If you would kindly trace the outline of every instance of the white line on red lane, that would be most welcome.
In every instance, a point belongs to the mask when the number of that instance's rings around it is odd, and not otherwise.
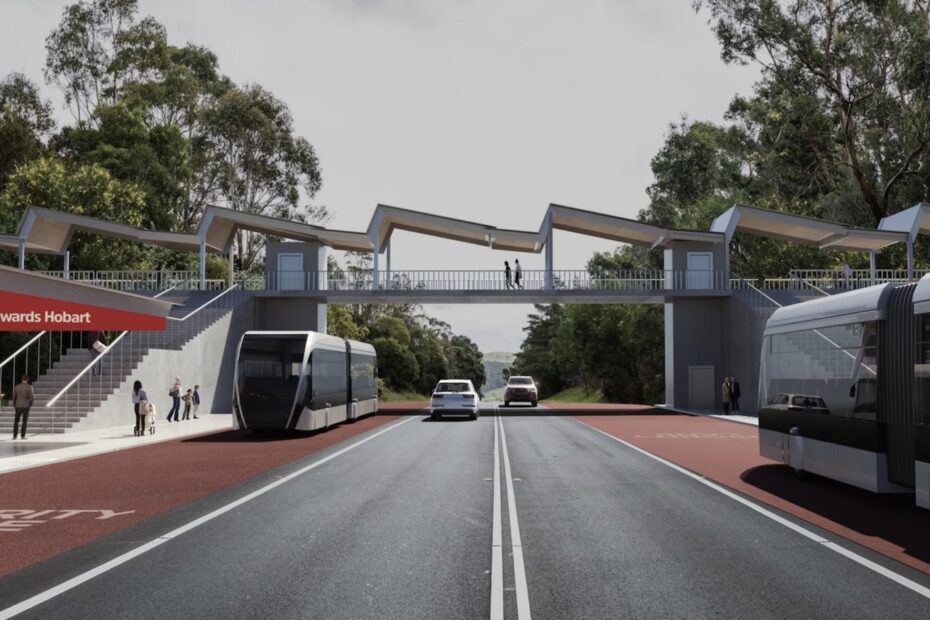
[[[362,439],[240,498],[109,561],[10,607],[0,610],[0,620],[6,620],[35,607],[123,564],[246,503],[308,472],[321,466],[353,449],[362,445],[414,419],[421,419],[416,416],[411,416],[401,421]]]
[[[796,524],[712,481],[674,463],[572,417],[574,421],[677,471],[766,517],[843,556],[870,570],[875,572],[924,597],[930,599],[930,589],[904,576],[894,572],[808,529]]]

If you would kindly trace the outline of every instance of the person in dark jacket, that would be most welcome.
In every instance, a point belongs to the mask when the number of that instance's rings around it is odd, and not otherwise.
[[[736,381],[735,377],[730,377],[732,389],[732,395],[731,399],[732,411],[734,414],[739,413],[740,409],[739,405],[739,401],[741,393],[740,389],[740,385],[738,381]]]
[[[136,421],[136,425],[134,431],[136,435],[140,436],[144,435],[145,429],[145,421],[147,412],[142,410],[141,406],[148,402],[147,393],[142,389],[142,385],[141,381],[137,380],[133,383],[132,400]]]
[[[732,396],[733,394],[731,378],[727,375],[721,387],[721,398],[723,405],[725,415],[729,415],[732,401]]]
[[[22,423],[20,438],[24,440],[26,436],[27,425],[30,409],[34,404],[35,400],[35,396],[33,388],[29,381],[29,376],[25,373],[21,378],[21,383],[15,386],[13,392],[12,397],[15,414],[13,432],[13,438],[15,441],[19,428],[20,420]]]

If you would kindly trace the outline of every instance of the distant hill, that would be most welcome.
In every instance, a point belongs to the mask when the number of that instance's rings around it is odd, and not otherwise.
[[[506,368],[510,368],[516,354],[503,352],[483,353],[483,358],[486,377],[486,383],[479,389],[485,394],[493,390],[503,388],[506,383],[501,372]]]

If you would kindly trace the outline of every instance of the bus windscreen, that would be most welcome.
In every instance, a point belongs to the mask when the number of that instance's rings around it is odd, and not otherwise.
[[[307,339],[306,335],[278,336],[246,335],[240,347],[237,372],[239,400],[242,414],[247,426],[283,428],[291,414],[291,408],[295,401],[302,402],[302,395],[297,394],[302,373],[303,357]]]

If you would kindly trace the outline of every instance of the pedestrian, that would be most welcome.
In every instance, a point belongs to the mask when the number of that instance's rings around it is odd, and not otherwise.
[[[35,398],[33,387],[29,382],[29,378],[28,374],[23,374],[21,378],[21,383],[14,387],[12,397],[15,414],[13,432],[13,438],[15,441],[19,428],[20,420],[22,423],[20,438],[25,440],[28,420],[30,409],[34,404]]]
[[[741,393],[740,389],[740,385],[736,378],[731,376],[732,394],[731,400],[732,404],[732,410],[734,414],[738,414],[740,410],[739,401]]]
[[[190,415],[192,403],[192,390],[188,389],[182,397],[184,404],[184,409],[183,413],[182,420],[190,420]]]
[[[522,268],[520,264],[518,259],[515,259],[515,284],[516,288],[523,289],[523,285],[521,284],[522,276]]]
[[[844,261],[842,268],[843,283],[844,289],[850,289],[851,287],[852,271],[848,263]]]
[[[171,422],[173,417],[175,421],[179,421],[178,417],[180,408],[181,398],[181,381],[180,377],[176,377],[174,382],[169,391],[169,395],[172,399],[172,404],[166,421]]]
[[[193,411],[193,419],[199,419],[198,415],[198,411],[200,404],[199,385],[195,385],[194,390],[192,395]]]
[[[142,385],[141,381],[137,380],[133,383],[132,400],[136,422],[134,430],[135,435],[140,436],[144,435],[145,427],[145,419],[147,414],[146,407],[148,400],[146,392],[142,389]]]
[[[732,385],[730,377],[725,377],[722,387],[722,392],[721,393],[724,410],[724,415],[729,415],[732,397]]]
[[[97,360],[103,352],[107,350],[106,341],[106,336],[103,331],[98,331],[88,347],[91,353],[92,361]],[[91,375],[94,376],[102,373],[102,359],[94,364],[91,369]]]
[[[504,260],[505,270],[505,285],[507,289],[513,288],[512,279],[512,271],[508,261]]]

